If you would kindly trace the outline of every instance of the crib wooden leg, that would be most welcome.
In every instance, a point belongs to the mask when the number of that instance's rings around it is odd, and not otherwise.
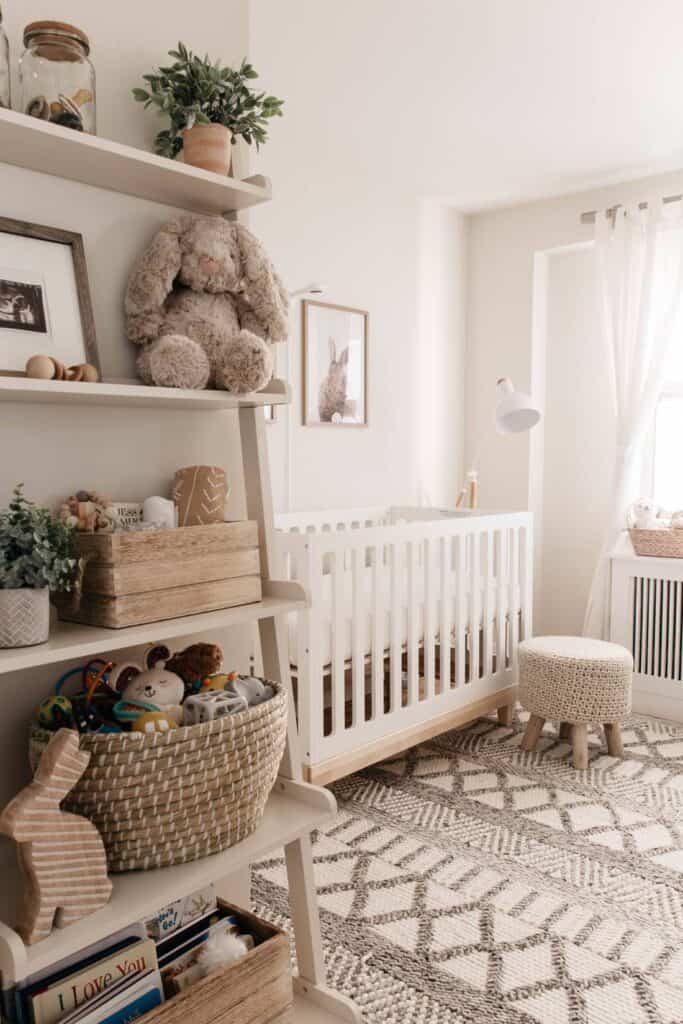
[[[527,725],[525,733],[520,746],[523,751],[533,751],[540,736],[546,720],[538,715],[532,714]]]
[[[508,704],[497,709],[497,716],[499,724],[504,727],[511,728],[513,724],[514,714],[514,704]]]

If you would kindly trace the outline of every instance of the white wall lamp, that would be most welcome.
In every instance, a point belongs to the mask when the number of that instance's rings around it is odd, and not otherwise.
[[[515,390],[511,380],[507,377],[499,378],[496,385],[497,395],[495,419],[497,433],[504,434],[517,433],[527,431],[534,427],[540,420],[541,413],[528,394]]]
[[[515,390],[512,381],[507,376],[497,379],[496,388],[495,425],[497,434],[506,435],[529,431],[540,421],[541,413],[529,394]],[[473,468],[466,474],[466,479],[456,501],[456,508],[465,507],[475,510],[478,506],[478,466],[482,446],[480,444],[472,464]]]
[[[290,299],[309,294],[323,294],[326,289],[326,285],[323,283],[314,281],[303,287],[289,292]]]

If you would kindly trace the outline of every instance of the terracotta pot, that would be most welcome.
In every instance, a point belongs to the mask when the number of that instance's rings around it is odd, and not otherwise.
[[[50,608],[49,603],[49,592],[47,588],[20,588],[18,589],[0,589],[0,648],[11,648],[36,645],[47,641],[49,634]]]
[[[219,174],[228,175],[230,171],[232,150],[232,134],[225,126],[217,124],[196,124],[191,129],[183,130],[183,155],[185,163]]]

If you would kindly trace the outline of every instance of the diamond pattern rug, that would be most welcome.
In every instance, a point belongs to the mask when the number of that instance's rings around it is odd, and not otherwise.
[[[572,768],[569,748],[547,724],[536,753],[518,750],[527,715],[521,712],[510,730],[487,718],[348,778],[333,786],[340,807],[337,819],[315,838],[315,871],[330,984],[358,1002],[367,1024],[500,1024],[683,1024],[683,726],[635,715],[624,728],[625,759],[607,757],[600,729],[590,733],[590,767],[581,773]],[[254,897],[261,910],[287,925],[286,875],[281,857],[262,861],[254,871]]]

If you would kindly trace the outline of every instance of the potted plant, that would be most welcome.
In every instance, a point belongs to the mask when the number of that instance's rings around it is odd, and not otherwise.
[[[244,59],[238,70],[198,57],[179,42],[177,50],[168,51],[175,63],[143,76],[149,88],[133,88],[133,97],[147,107],[154,107],[170,119],[171,127],[158,133],[155,142],[155,150],[159,155],[175,158],[182,149],[185,163],[219,173],[229,174],[231,161],[231,146],[240,136],[248,144],[255,143],[257,148],[267,140],[267,123],[270,118],[282,115],[283,101],[265,93],[254,91],[248,83],[259,76],[252,66]]]
[[[70,591],[74,583],[78,567],[78,560],[75,553],[73,528],[53,517],[49,510],[37,506],[23,496],[23,485],[18,485],[8,507],[0,513],[0,648],[28,646],[46,642],[49,634],[49,591]]]

